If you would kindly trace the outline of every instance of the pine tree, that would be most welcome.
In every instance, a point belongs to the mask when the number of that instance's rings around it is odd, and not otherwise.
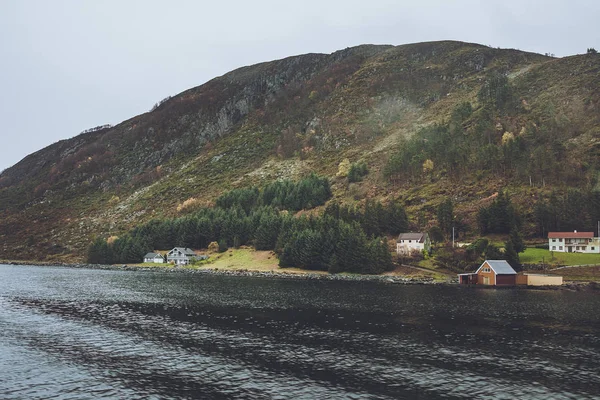
[[[408,218],[404,208],[400,204],[390,201],[387,206],[385,210],[387,221],[387,227],[386,232],[393,235],[397,235],[408,230]]]
[[[444,233],[448,235],[451,233],[454,219],[454,212],[452,200],[448,198],[440,204],[437,209],[437,217],[439,226]]]
[[[518,272],[522,270],[518,254],[513,243],[510,237],[505,243],[504,259],[512,266],[514,270]]]
[[[438,226],[434,226],[429,229],[428,233],[430,238],[433,243],[440,243],[444,241],[444,235],[442,229]]]
[[[489,260],[493,260],[504,259],[504,256],[502,252],[494,245],[490,243],[486,247],[484,255],[485,259]]]
[[[227,251],[228,247],[228,244],[226,239],[223,238],[218,241],[218,252],[222,253],[223,252]]]
[[[87,262],[93,264],[108,264],[112,263],[112,258],[111,250],[105,240],[101,238],[98,238],[88,247]]]
[[[377,213],[377,209],[373,201],[369,199],[366,202],[363,214],[362,213],[361,224],[363,229],[368,236],[371,236],[380,234],[379,225],[379,221],[380,219]]]
[[[523,241],[522,235],[519,231],[516,226],[513,226],[513,227],[510,232],[510,241],[512,242],[514,249],[517,253],[521,253],[525,251],[526,247]]]
[[[274,250],[281,225],[278,216],[269,212],[266,212],[261,215],[255,234],[255,246],[257,250]]]

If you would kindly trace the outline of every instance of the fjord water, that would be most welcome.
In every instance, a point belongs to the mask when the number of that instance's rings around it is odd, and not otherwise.
[[[0,265],[0,399],[229,399],[335,399],[540,398],[600,398],[600,297],[597,292],[514,290],[479,290],[465,287],[396,285],[368,282],[317,281],[237,277],[161,272],[136,272]]]

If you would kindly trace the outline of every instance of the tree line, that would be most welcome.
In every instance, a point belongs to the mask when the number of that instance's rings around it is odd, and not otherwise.
[[[281,267],[295,267],[333,272],[378,273],[392,269],[392,259],[385,233],[395,234],[404,231],[408,225],[406,214],[401,206],[393,202],[385,206],[378,202],[368,202],[363,209],[333,203],[319,216],[294,216],[291,212],[320,205],[332,197],[327,179],[312,175],[298,182],[285,181],[275,182],[262,188],[235,189],[219,197],[215,207],[201,209],[192,214],[178,218],[149,221],[110,243],[99,237],[89,246],[87,262],[104,264],[140,262],[145,253],[154,249],[168,249],[178,246],[196,248],[206,248],[215,240],[222,248],[252,245],[258,250],[273,250],[279,257]]]
[[[569,189],[563,192],[553,191],[547,196],[541,198],[536,202],[533,212],[533,218],[535,222],[536,230],[536,234],[542,237],[546,237],[548,232],[557,231],[572,231],[576,230],[597,232],[598,226],[598,221],[600,221],[600,191],[592,189]]]
[[[247,212],[259,206],[271,206],[275,208],[293,211],[298,211],[304,209],[310,209],[324,204],[331,196],[331,190],[327,178],[311,174],[310,176],[297,182],[289,180],[279,180],[266,185],[261,191],[256,187],[245,188],[241,189],[235,189],[224,194],[216,200],[217,207],[228,209],[238,205]]]

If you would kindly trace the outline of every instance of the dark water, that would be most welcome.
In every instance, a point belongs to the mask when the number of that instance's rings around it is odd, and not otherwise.
[[[597,292],[478,290],[460,287],[398,286],[363,282],[325,282],[277,280],[162,273],[84,270],[78,269],[0,266],[0,399],[188,399],[397,399],[478,398],[527,399],[600,398],[600,297]]]

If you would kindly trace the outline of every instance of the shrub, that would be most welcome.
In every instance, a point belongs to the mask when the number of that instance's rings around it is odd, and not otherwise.
[[[208,245],[208,251],[211,252],[218,252],[219,250],[219,245],[215,240]]]
[[[190,209],[199,208],[200,204],[201,204],[200,200],[192,197],[186,200],[182,203],[177,206],[177,212],[181,212],[187,209]]]
[[[354,182],[358,182],[362,180],[362,178],[368,174],[368,169],[366,163],[362,162],[358,163],[353,163],[350,167],[349,171],[348,172],[348,182],[352,183]]]

